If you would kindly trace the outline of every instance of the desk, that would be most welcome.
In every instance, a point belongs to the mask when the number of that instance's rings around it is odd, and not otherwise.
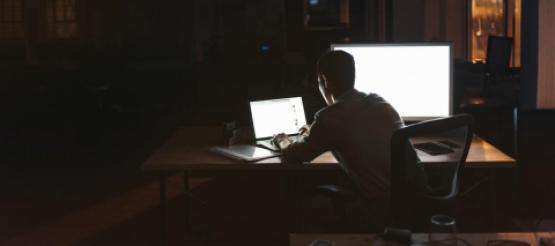
[[[184,172],[184,186],[186,194],[190,194],[189,179],[190,172],[199,171],[221,171],[246,170],[305,170],[340,169],[337,161],[329,151],[316,158],[307,165],[282,165],[279,158],[271,158],[252,163],[243,163],[209,152],[206,148],[222,142],[223,134],[218,128],[204,127],[190,127],[177,129],[172,137],[148,158],[142,166],[143,170],[159,172],[160,176],[160,203],[162,244],[165,240],[166,175],[170,172]],[[505,154],[487,142],[476,136],[472,142],[465,167],[470,168],[506,168],[515,166],[515,160]],[[186,214],[190,208],[189,201],[186,201]]]
[[[221,142],[222,134],[217,128],[203,127],[191,127],[189,128],[180,128],[154,153],[147,159],[143,165],[143,170],[150,171],[205,171],[216,170],[220,171],[229,170],[240,170],[277,169],[281,170],[288,169],[340,169],[337,161],[329,151],[312,160],[310,165],[282,165],[279,157],[267,159],[252,163],[242,163],[210,152],[206,149]],[[469,151],[465,165],[468,168],[510,168],[515,167],[516,163],[514,159],[510,157],[484,140],[477,136],[474,136]]]
[[[289,237],[290,246],[308,246],[313,241],[317,239],[335,242],[337,246],[353,246],[382,245],[399,245],[399,244],[388,242],[387,243],[380,239],[374,234],[290,234]],[[487,245],[488,240],[515,240],[528,242],[533,246],[537,246],[539,238],[555,238],[555,232],[548,232],[534,233],[530,232],[514,233],[461,233],[457,234],[457,238],[465,239],[470,245],[483,246]],[[428,241],[428,234],[424,233],[412,234],[413,244],[423,243]],[[459,243],[456,245],[463,245],[465,244]]]

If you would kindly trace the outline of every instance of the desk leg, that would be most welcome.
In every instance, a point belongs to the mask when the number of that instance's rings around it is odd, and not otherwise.
[[[191,229],[190,215],[191,207],[191,193],[189,179],[189,173],[188,171],[184,171],[183,175],[183,179],[184,193],[185,191],[184,198],[184,215],[185,225],[186,231]]]
[[[292,212],[293,216],[289,219],[291,224],[289,225],[290,231],[298,232],[302,232],[306,231],[306,224],[307,226],[306,217],[304,214],[306,194],[305,193],[305,186],[303,186],[302,177],[296,173],[288,172],[284,172],[281,181],[284,182],[282,193],[285,192],[285,196],[289,198],[290,201],[288,205]],[[299,190],[303,190],[300,193]]]
[[[166,245],[166,241],[167,237],[166,232],[166,172],[162,171],[161,171],[159,175],[159,183],[160,211],[160,229],[161,241],[161,245]]]
[[[489,194],[488,211],[490,219],[489,224],[490,222],[490,231],[495,232],[495,212],[495,208],[494,201],[495,201],[494,194],[495,196],[494,188],[494,184],[493,171],[490,167],[487,171],[488,179],[488,192]]]

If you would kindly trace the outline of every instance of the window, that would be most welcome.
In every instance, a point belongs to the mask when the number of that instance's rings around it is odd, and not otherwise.
[[[497,36],[505,36],[505,15],[504,0],[473,0],[471,7],[472,14],[471,27],[471,58],[473,62],[484,62],[486,57],[487,43],[488,36],[492,35]]]
[[[521,0],[471,0],[471,16],[469,33],[470,57],[472,62],[485,62],[487,50],[487,40],[489,35],[498,36],[508,36],[514,38],[512,54],[512,60],[511,65],[516,67],[520,66],[521,24]]]
[[[77,34],[76,1],[74,0],[48,0],[46,8],[47,14],[47,32],[48,38],[75,38]]]
[[[24,14],[23,0],[0,0],[0,39],[12,39],[23,38],[24,34]]]

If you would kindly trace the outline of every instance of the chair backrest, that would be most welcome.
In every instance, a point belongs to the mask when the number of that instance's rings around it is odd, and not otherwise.
[[[506,74],[509,68],[513,38],[504,36],[488,36],[487,48],[486,61],[486,71],[492,76],[497,77]]]
[[[461,114],[450,117],[419,122],[397,130],[393,135],[391,141],[391,189],[390,194],[392,214],[396,225],[404,224],[411,215],[415,205],[422,199],[443,200],[449,200],[455,198],[459,191],[459,175],[466,159],[473,135],[472,130],[473,117],[467,114]],[[442,176],[440,184],[431,184],[427,172],[422,164],[426,162],[428,166],[434,166],[447,171],[441,172]]]

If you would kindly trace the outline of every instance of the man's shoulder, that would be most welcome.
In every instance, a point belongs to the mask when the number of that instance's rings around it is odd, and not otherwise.
[[[383,102],[387,103],[387,102],[384,98],[379,95],[375,93],[370,93],[366,96],[366,100],[370,101],[371,102],[379,102],[379,103]]]
[[[318,118],[326,118],[330,116],[332,116],[344,110],[343,108],[344,108],[343,104],[339,103],[334,103],[336,104],[329,105],[321,109],[315,113],[315,117]]]
[[[349,100],[342,100],[331,105],[329,105],[318,111],[316,114],[317,117],[324,117],[331,116],[344,113],[353,109],[353,104],[358,104],[367,100],[370,95],[367,95],[360,92],[357,92],[353,97],[348,99]]]
[[[383,119],[390,119],[398,122],[400,118],[396,110],[384,99],[379,95],[374,93],[366,94],[361,94],[352,100],[346,100],[327,106],[316,113],[314,118],[319,118],[325,120],[333,119],[334,121],[338,120],[340,121],[345,118],[358,117],[370,114],[374,116],[384,116]]]

